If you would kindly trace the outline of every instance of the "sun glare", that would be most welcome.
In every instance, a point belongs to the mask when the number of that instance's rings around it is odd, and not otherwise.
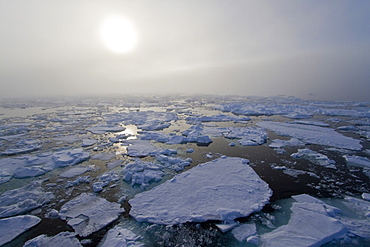
[[[136,45],[137,41],[137,36],[136,31],[132,23],[128,20],[124,18],[120,17],[112,17],[105,20],[102,25],[101,30],[101,34],[103,41],[107,48],[114,52],[119,53],[125,53],[130,51],[134,49]]]

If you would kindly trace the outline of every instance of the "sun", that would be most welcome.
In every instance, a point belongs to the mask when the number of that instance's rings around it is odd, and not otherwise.
[[[134,26],[128,19],[118,16],[114,16],[116,17],[111,17],[106,19],[102,24],[100,32],[102,40],[107,48],[112,51],[116,53],[125,53],[133,50],[137,43],[137,34]]]

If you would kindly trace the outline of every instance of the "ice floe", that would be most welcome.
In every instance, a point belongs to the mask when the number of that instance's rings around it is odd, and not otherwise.
[[[0,246],[4,245],[4,244],[9,242],[15,238],[22,233],[26,231],[36,225],[41,221],[41,219],[35,216],[31,215],[21,215],[23,216],[18,216],[6,218],[4,219],[0,219]]]
[[[342,157],[344,157],[348,165],[353,166],[359,167],[363,167],[370,168],[370,160],[368,158],[360,156],[352,155],[345,155]]]
[[[99,245],[99,247],[114,247],[112,246],[121,247],[141,247],[145,245],[139,241],[140,237],[135,234],[131,231],[118,226],[113,227],[115,228],[110,229],[107,233],[103,238]]]
[[[7,191],[1,194],[0,199],[0,218],[12,216],[22,214],[28,212],[45,204],[50,202],[54,197],[53,192],[45,192],[41,185],[42,181],[34,181],[20,188]]]
[[[75,167],[73,168],[72,168],[60,174],[59,176],[65,178],[70,178],[81,175],[86,172],[90,170],[90,168],[88,167]]]
[[[334,129],[317,126],[297,124],[279,122],[267,121],[257,123],[258,127],[259,126],[273,131],[281,135],[294,137],[303,141],[307,143],[314,144],[329,146],[346,149],[355,150],[362,150],[362,145],[360,144],[360,140],[354,139],[350,137],[347,137],[335,131]]]
[[[244,241],[245,240],[249,243],[257,245],[259,244],[259,238],[257,234],[256,224],[253,222],[251,223],[242,224],[236,227],[231,231],[234,237],[240,242]]]
[[[152,145],[150,141],[142,140],[135,140],[127,143],[132,144],[127,147],[127,154],[132,157],[137,157],[154,156],[158,153],[159,149]]]
[[[112,125],[108,125],[100,124],[102,125],[98,125],[88,128],[87,130],[95,134],[103,134],[107,132],[117,132],[124,131],[125,129],[125,127]]]
[[[75,233],[67,232],[62,232],[52,237],[50,237],[44,234],[27,241],[24,245],[24,247],[53,247],[57,246],[74,247],[82,247],[82,246],[77,238]]]
[[[272,193],[267,184],[262,180],[258,176],[249,165],[249,161],[241,158],[224,157],[200,165],[178,175],[172,179],[148,191],[137,194],[134,198],[129,201],[132,207],[130,213],[137,221],[141,222],[146,221],[161,224],[177,224],[187,222],[200,222],[211,220],[231,221],[239,217],[243,217],[260,210],[269,200]]]
[[[165,174],[163,170],[163,166],[155,164],[148,162],[142,161],[139,159],[135,159],[134,162],[127,164],[122,172],[124,181],[131,183],[132,186],[136,185],[140,186],[140,188],[144,189],[148,186],[153,182],[159,182]]]
[[[222,114],[218,114],[220,115],[207,116],[191,117],[186,118],[186,121],[191,124],[196,124],[202,122],[228,122],[226,121],[240,122],[244,123],[250,120],[250,118],[249,117],[239,116],[234,116]]]
[[[298,149],[298,152],[291,155],[291,157],[299,159],[299,158],[303,158],[309,160],[314,163],[318,165],[323,166],[329,168],[336,169],[335,162],[335,161],[328,158],[327,156],[307,148],[303,149]]]
[[[292,212],[288,224],[279,227],[271,232],[261,235],[261,246],[320,246],[333,240],[344,236],[349,232],[346,226],[338,220],[330,216],[327,212],[325,204],[315,198],[303,194],[302,198],[299,196],[293,197],[297,202],[293,203],[290,209]]]
[[[59,215],[62,220],[67,220],[68,225],[72,227],[79,236],[85,237],[101,229],[107,225],[118,219],[119,215],[124,211],[118,203],[110,202],[105,199],[92,194],[86,193],[82,193],[82,194],[68,202],[61,207]]]
[[[269,144],[269,147],[276,149],[285,147],[290,146],[304,146],[305,144],[301,141],[296,138],[291,138],[290,140],[286,140],[276,139],[272,140],[271,144]]]

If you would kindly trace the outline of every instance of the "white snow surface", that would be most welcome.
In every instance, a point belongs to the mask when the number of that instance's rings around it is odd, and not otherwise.
[[[26,231],[36,225],[41,221],[41,219],[35,216],[31,215],[21,215],[23,216],[18,216],[2,219],[0,219],[0,247],[4,244],[9,242],[22,233]]]
[[[307,195],[302,195],[304,196],[292,197],[298,201],[294,203],[290,209],[292,212],[288,224],[279,227],[271,232],[261,235],[261,245],[264,246],[288,247],[311,246],[313,247],[320,246],[333,240],[342,237],[349,232],[348,231],[347,227],[338,220],[332,217],[327,213],[327,209],[322,201]]]
[[[224,157],[205,163],[199,165],[191,169],[176,176],[172,179],[148,191],[138,194],[129,201],[131,208],[130,215],[140,222],[150,222],[160,224],[176,224],[188,222],[202,222],[210,220],[233,221],[235,218],[247,216],[254,212],[261,210],[265,204],[267,204],[272,193],[268,186],[254,171],[249,165],[249,161],[245,159],[232,157]]]
[[[107,225],[118,219],[119,215],[124,212],[124,209],[120,207],[120,204],[112,202],[110,202],[105,199],[89,193],[82,193],[77,197],[68,202],[61,207],[59,215],[62,220],[67,220],[68,225],[72,227],[79,236],[85,237],[101,229]]]
[[[55,196],[50,192],[45,192],[41,186],[42,181],[34,181],[29,184],[17,189],[6,191],[0,196],[0,218],[12,216],[25,213],[31,210],[39,207],[45,204],[50,202]]]
[[[363,148],[359,140],[347,137],[335,131],[334,129],[317,126],[287,123],[270,121],[264,121],[256,124],[259,126],[268,129],[277,133],[280,135],[289,136],[299,139],[307,143],[334,147],[339,148],[354,150],[360,150]]]
[[[36,237],[26,242],[23,247],[82,247],[82,246],[76,237],[76,233],[66,232],[62,232],[52,237],[48,237],[48,236],[44,234]]]

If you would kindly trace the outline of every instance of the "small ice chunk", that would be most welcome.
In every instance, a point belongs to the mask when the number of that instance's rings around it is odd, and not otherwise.
[[[111,153],[106,153],[102,152],[104,153],[99,153],[92,156],[91,158],[93,159],[105,161],[108,161],[114,158],[115,158],[115,154]]]
[[[46,218],[55,219],[59,218],[59,212],[55,209],[51,209],[47,211],[44,216]]]
[[[239,225],[239,223],[234,221],[235,222],[231,222],[223,223],[215,224],[216,227],[223,233],[224,233],[231,230],[232,229]]]
[[[130,213],[137,221],[142,222],[146,221],[159,224],[177,224],[187,222],[201,222],[209,220],[215,220],[232,221],[238,217],[247,216],[252,213],[261,210],[268,201],[272,193],[267,184],[262,180],[259,177],[248,164],[248,160],[240,158],[228,157],[223,157],[197,166],[176,176],[172,179],[148,191],[137,194],[134,198],[129,201],[132,207]]]
[[[96,142],[97,144],[97,140],[93,139],[83,139],[82,142],[81,146],[84,147],[86,147],[94,145]]]
[[[329,168],[336,169],[335,165],[335,161],[330,159],[326,156],[322,154],[312,150],[306,148],[304,149],[298,149],[298,152],[291,155],[291,157],[296,158],[303,158],[309,160],[314,163],[318,165],[323,166]]]
[[[252,236],[258,235],[257,234],[256,226],[254,222],[250,223],[242,224],[234,228],[232,231],[233,236],[240,242],[241,242]]]
[[[101,247],[106,247],[119,246],[124,247],[128,246],[133,247],[140,247],[144,246],[144,244],[139,242],[140,236],[138,236],[129,230],[118,226],[113,227],[115,228],[109,230],[105,236],[103,238],[99,245]]]
[[[363,193],[362,196],[363,199],[369,201],[370,201],[370,193]]]
[[[369,159],[365,157],[358,156],[352,155],[354,156],[348,155],[344,155],[343,157],[345,158],[348,165],[358,167],[363,167],[370,168],[370,161]]]
[[[12,216],[25,213],[30,211],[43,205],[50,202],[55,196],[50,192],[45,192],[41,186],[42,181],[34,181],[29,184],[17,189],[6,191],[0,196],[0,218]]]
[[[22,233],[26,231],[36,225],[41,221],[41,219],[35,216],[31,215],[21,215],[23,216],[18,216],[2,219],[0,219],[0,246],[4,245],[4,244],[9,242],[15,238]]]
[[[86,172],[90,170],[89,167],[75,167],[73,168],[72,168],[64,172],[59,175],[60,177],[69,178],[70,178],[81,175]]]
[[[62,220],[67,220],[67,222],[75,231],[79,236],[86,237],[92,233],[97,231],[116,220],[123,211],[124,213],[124,209],[120,207],[120,204],[114,202],[110,202],[105,199],[89,193],[82,193],[82,194],[68,202],[61,207],[59,215]]]
[[[133,145],[131,145],[127,147],[127,154],[132,157],[137,157],[154,156],[157,151],[158,153],[158,149],[149,142],[151,141],[141,140],[136,140],[129,143]]]
[[[74,247],[82,247],[82,246],[76,237],[76,233],[66,232],[62,232],[52,237],[48,237],[46,234],[40,235],[26,242],[23,247],[53,247],[57,246]]]
[[[186,153],[193,153],[194,151],[194,149],[192,148],[188,148],[186,151]]]
[[[125,131],[123,130],[127,129],[121,126],[109,125],[100,124],[102,125],[98,125],[88,128],[87,130],[95,134],[103,134],[107,132],[116,132]]]
[[[291,139],[286,141],[284,140],[276,139],[272,140],[272,142],[269,146],[269,147],[274,148],[280,148],[288,146],[304,146],[305,144],[301,141],[296,138],[291,138]]]

